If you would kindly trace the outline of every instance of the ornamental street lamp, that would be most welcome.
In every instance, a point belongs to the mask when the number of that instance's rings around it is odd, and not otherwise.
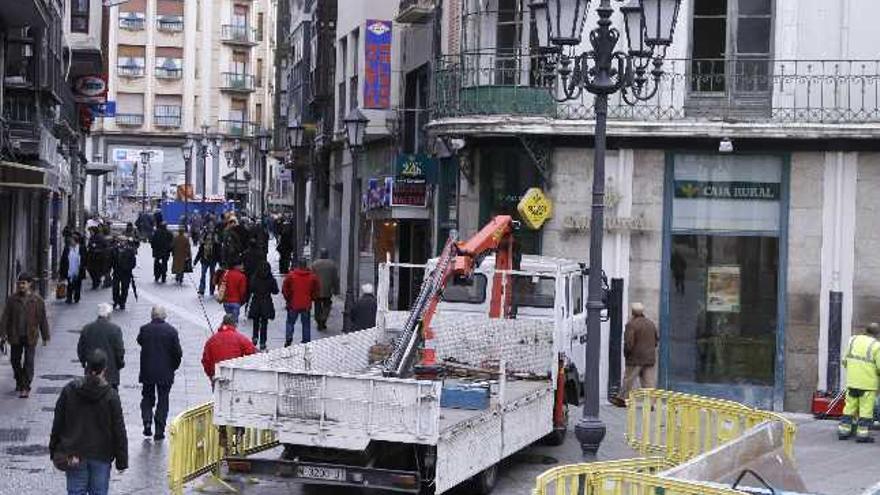
[[[148,150],[144,150],[140,152],[140,156],[141,162],[143,166],[143,173],[142,206],[142,212],[146,212],[147,194],[147,182],[150,171],[150,163],[153,151]]]
[[[265,190],[266,186],[267,170],[267,155],[270,149],[271,139],[271,134],[263,128],[257,136],[258,142],[258,146],[261,157],[260,169],[259,173],[260,179],[260,218],[264,217],[266,213],[266,194]]]
[[[305,238],[308,234],[303,232],[306,228],[305,216],[307,211],[305,207],[305,191],[299,176],[295,174],[293,183],[295,200],[295,215],[294,220],[296,228],[296,233],[295,237],[296,241],[295,252],[296,257],[305,256],[304,250]],[[292,168],[294,164],[294,157],[296,153],[304,151],[304,148],[309,147],[309,165],[311,169],[311,178],[313,179],[317,176],[311,154],[311,147],[304,144],[305,129],[298,119],[288,120],[287,135],[288,155],[289,167]],[[310,208],[310,214],[315,215],[315,208]],[[316,197],[313,191],[312,198]]]
[[[207,158],[213,156],[210,146],[211,143],[209,134],[210,126],[204,123],[201,127],[202,131],[201,135],[199,151],[199,156],[202,162],[202,175],[201,179],[202,199],[203,204],[206,200],[207,192],[206,180],[207,170]]]
[[[351,312],[355,303],[355,286],[357,278],[355,272],[355,252],[357,248],[356,236],[357,230],[357,206],[358,202],[356,196],[358,163],[362,154],[366,129],[369,121],[356,107],[344,119],[345,130],[347,142],[352,158],[352,164],[349,189],[350,193],[348,264],[343,326],[344,331],[348,332],[352,329]]]
[[[186,142],[181,146],[181,150],[184,161],[185,168],[184,173],[184,185],[183,189],[184,201],[184,210],[185,218],[189,221],[188,208],[190,175],[191,162],[194,144],[192,138],[187,138]]]
[[[608,96],[620,92],[623,100],[630,105],[653,98],[656,94],[663,74],[662,67],[666,51],[672,40],[681,0],[631,0],[628,5],[621,7],[628,43],[627,52],[615,50],[621,33],[612,25],[611,17],[614,11],[610,0],[601,0],[596,10],[599,17],[598,26],[589,33],[591,49],[582,53],[575,53],[575,48],[579,43],[591,0],[532,0],[530,6],[537,21],[538,41],[546,40],[547,66],[556,68],[555,83],[550,88],[553,97],[560,102],[579,98],[584,90],[594,95],[595,122],[594,167],[592,191],[592,213],[590,221],[590,238],[587,315],[587,333],[585,383],[585,403],[582,417],[576,426],[576,434],[584,454],[595,454],[605,435],[605,426],[599,418],[599,369],[601,345],[601,312],[603,308],[602,261],[607,110]],[[647,74],[649,64],[653,66],[649,78]]]
[[[232,167],[234,170],[234,189],[235,201],[238,207],[241,208],[240,191],[240,187],[238,177],[238,170],[243,167],[242,155],[243,151],[240,139],[235,139],[233,148],[224,152],[224,156],[227,164],[227,168]]]

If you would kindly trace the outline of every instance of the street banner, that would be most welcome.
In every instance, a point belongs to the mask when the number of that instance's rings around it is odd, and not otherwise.
[[[391,59],[392,21],[366,20],[365,54],[365,74],[363,108],[370,109],[390,109],[391,71]]]

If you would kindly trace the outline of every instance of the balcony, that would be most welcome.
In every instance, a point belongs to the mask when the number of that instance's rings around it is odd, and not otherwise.
[[[218,120],[218,126],[221,133],[228,136],[243,138],[249,138],[254,136],[259,124],[241,120]]]
[[[407,24],[424,24],[431,20],[434,9],[434,0],[401,0],[399,6],[398,14],[395,19],[395,22]]]
[[[157,19],[157,29],[162,32],[171,33],[175,33],[182,32],[184,28],[184,21],[182,16],[165,16]]]
[[[182,68],[159,67],[155,67],[154,74],[157,79],[168,80],[177,80],[182,78]]]
[[[609,98],[608,113],[611,119],[635,121],[702,121],[836,124],[880,122],[880,60],[708,60],[679,59],[665,61],[659,89],[651,100],[630,106],[617,93]],[[564,120],[594,120],[593,95],[586,92],[570,102],[556,103],[547,87],[553,78],[529,67],[535,61],[527,58],[502,60],[483,54],[479,56],[468,54],[442,64],[435,74],[436,94],[434,118],[499,115],[546,117]]]
[[[117,73],[120,77],[133,78],[139,78],[144,77],[145,73],[145,67],[140,65],[117,65]]]
[[[156,127],[167,128],[179,128],[181,125],[181,114],[182,108],[178,105],[154,105],[154,124]]]
[[[143,125],[144,119],[144,115],[141,113],[116,113],[115,119],[117,126],[124,127],[139,127]]]
[[[224,91],[247,93],[253,92],[255,89],[255,77],[249,74],[229,72],[225,72],[221,74],[220,89]]]
[[[221,25],[221,41],[228,44],[243,46],[254,46],[258,44],[256,29],[247,26],[235,25]]]
[[[145,19],[142,17],[135,17],[131,16],[127,17],[120,16],[118,20],[118,24],[120,29],[131,31],[143,31],[145,28]]]

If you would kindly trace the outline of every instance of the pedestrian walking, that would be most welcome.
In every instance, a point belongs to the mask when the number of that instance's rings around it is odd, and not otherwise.
[[[634,389],[637,380],[642,388],[656,388],[656,355],[659,337],[656,325],[644,315],[644,307],[642,303],[636,302],[631,305],[631,319],[626,325],[624,333],[624,347],[625,371],[623,387],[621,395],[611,400],[614,405],[625,407],[629,392]]]
[[[294,225],[291,219],[285,217],[278,226],[278,241],[276,246],[276,250],[279,254],[279,258],[278,265],[280,273],[285,274],[289,271],[291,257],[294,247]]]
[[[215,288],[215,270],[219,260],[220,246],[215,231],[210,224],[206,226],[202,236],[202,241],[199,245],[195,259],[193,263],[201,266],[201,272],[198,293],[204,296],[205,288],[205,276],[209,273],[209,285],[210,295],[214,296]]]
[[[255,346],[259,343],[260,350],[265,352],[266,346],[268,322],[275,319],[275,310],[272,295],[279,293],[278,285],[271,271],[271,267],[268,261],[263,261],[254,275],[249,280],[248,284],[249,290],[248,317],[253,320],[253,329],[252,342]]]
[[[193,214],[192,219],[189,224],[190,228],[189,232],[193,242],[196,246],[200,243],[200,238],[203,226],[203,218],[197,208]]]
[[[842,364],[846,370],[847,387],[845,407],[838,428],[838,439],[843,440],[851,438],[855,433],[857,443],[874,443],[874,438],[870,436],[870,429],[873,422],[874,410],[878,387],[880,387],[880,349],[880,323],[871,323],[866,328],[864,334],[851,337]]]
[[[166,322],[167,313],[164,307],[156,305],[151,309],[151,322],[141,327],[137,337],[137,342],[141,348],[139,381],[142,385],[141,411],[145,437],[153,436],[154,440],[159,441],[165,439],[165,429],[169,408],[169,396],[174,380],[174,376],[181,363],[182,353],[177,330]],[[151,429],[155,423],[155,430]]]
[[[4,347],[7,341],[10,345],[11,364],[16,384],[16,390],[21,398],[29,398],[34,372],[37,339],[42,338],[43,346],[47,345],[50,339],[50,333],[43,299],[33,291],[33,279],[28,273],[23,273],[18,276],[15,292],[7,298],[6,304],[0,322],[0,347]]]
[[[133,276],[133,271],[136,266],[136,252],[134,239],[120,236],[117,240],[113,253],[113,259],[112,263],[113,273],[113,309],[119,308],[125,310],[129,291]]]
[[[311,269],[318,278],[320,285],[318,296],[315,301],[315,319],[317,324],[318,330],[326,330],[326,323],[329,317],[332,307],[332,296],[339,293],[339,272],[338,267],[334,261],[329,258],[329,254],[326,248],[322,248],[319,252],[319,259],[313,263]]]
[[[259,266],[266,261],[266,255],[254,237],[249,240],[249,246],[245,254],[243,261],[244,273],[248,278],[249,282],[256,272]]]
[[[307,267],[303,259],[298,259],[296,268],[285,276],[282,287],[283,296],[286,302],[287,314],[286,324],[285,347],[291,345],[297,319],[301,319],[302,331],[302,343],[310,342],[311,312],[311,307],[320,290],[320,282],[313,272]]]
[[[105,377],[108,382],[114,389],[118,389],[120,381],[119,372],[125,365],[124,358],[125,350],[120,327],[110,321],[112,310],[111,306],[105,303],[100,303],[97,308],[97,320],[84,326],[79,338],[77,346],[77,355],[80,362],[85,367],[89,355],[96,349],[100,349],[106,354],[107,358]]]
[[[106,273],[109,257],[110,246],[108,240],[99,227],[92,227],[90,231],[91,235],[88,242],[86,265],[90,277],[92,282],[92,290],[96,290],[100,288],[103,279]]]
[[[66,304],[78,303],[80,301],[82,281],[86,275],[86,269],[85,264],[86,254],[84,246],[81,243],[81,236],[77,233],[72,233],[67,240],[67,244],[63,250],[59,264],[58,279],[66,281]]]
[[[241,261],[236,261],[232,267],[224,272],[221,279],[222,295],[223,306],[226,313],[234,316],[237,324],[239,320],[241,306],[247,301],[248,283],[246,276],[242,271],[243,267]]]
[[[141,242],[150,240],[152,238],[154,227],[154,220],[153,216],[143,211],[138,217],[135,223],[139,234],[139,239]]]
[[[375,327],[376,323],[377,301],[374,292],[373,284],[367,283],[361,286],[362,294],[353,307],[351,317],[352,327],[352,331],[357,331]]]
[[[66,473],[68,495],[106,495],[109,491],[111,464],[115,461],[117,471],[122,472],[128,468],[128,440],[120,401],[117,391],[112,388],[104,378],[108,357],[99,349],[89,354],[85,362],[85,376],[71,381],[63,389],[56,403],[49,445],[50,458],[55,466]]]
[[[172,252],[173,256],[172,272],[175,276],[175,281],[179,287],[182,283],[184,278],[184,274],[191,270],[192,255],[190,242],[184,227],[180,226],[178,229],[178,233],[173,242]]]
[[[173,243],[173,236],[168,230],[166,224],[160,222],[151,239],[151,245],[154,262],[154,278],[156,283],[165,283],[167,278],[168,259],[172,251]]]
[[[223,319],[221,327],[209,338],[204,347],[202,360],[203,368],[208,378],[213,382],[216,364],[226,360],[238,358],[256,353],[256,348],[253,343],[236,329],[236,319],[230,314],[226,314]]]

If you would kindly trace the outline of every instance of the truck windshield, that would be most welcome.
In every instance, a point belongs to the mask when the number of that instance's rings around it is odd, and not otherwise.
[[[442,297],[442,301],[446,302],[455,303],[482,304],[486,298],[487,277],[482,274],[474,274],[471,280],[466,282],[459,280],[453,278],[443,290]]]
[[[514,306],[545,308],[553,308],[555,297],[555,278],[551,277],[537,277],[521,275],[514,275],[514,290],[512,298]]]

